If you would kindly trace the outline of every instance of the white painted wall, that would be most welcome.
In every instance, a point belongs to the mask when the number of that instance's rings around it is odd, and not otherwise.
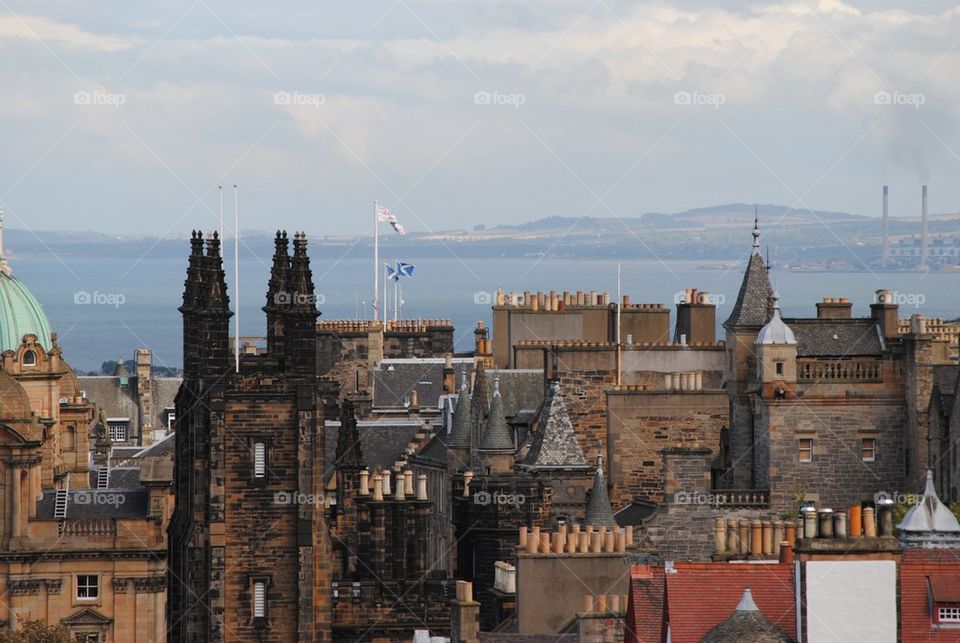
[[[811,561],[806,564],[806,582],[807,616],[805,626],[806,640],[812,643],[845,643],[859,641],[874,643],[896,643],[897,627],[896,594],[896,564],[892,561],[840,561]]]

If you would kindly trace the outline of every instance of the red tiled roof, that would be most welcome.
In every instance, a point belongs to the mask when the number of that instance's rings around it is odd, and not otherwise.
[[[663,568],[639,564],[634,564],[631,569],[631,577],[625,633],[625,643],[660,643],[665,639],[664,618],[664,592],[665,586]]]
[[[953,601],[960,599],[960,565],[955,551],[945,550],[906,550],[900,569],[900,618],[901,634],[903,643],[910,643],[950,641],[954,643],[960,639],[960,631],[954,627],[939,629],[933,623],[933,617],[930,609],[931,589],[936,600]]]
[[[796,620],[794,578],[792,565],[773,563],[752,564],[710,563],[678,563],[674,564],[675,573],[666,573],[667,612],[672,640],[679,642],[697,642],[715,626],[727,620],[735,610],[746,588],[750,588],[755,602],[765,618],[796,639]]]

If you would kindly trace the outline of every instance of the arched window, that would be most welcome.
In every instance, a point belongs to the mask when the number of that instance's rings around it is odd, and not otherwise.
[[[32,350],[28,350],[24,352],[22,362],[23,366],[31,367],[36,365],[37,358],[36,353]]]

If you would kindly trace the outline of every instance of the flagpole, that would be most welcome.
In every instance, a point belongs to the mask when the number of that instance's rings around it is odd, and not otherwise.
[[[223,186],[218,184],[219,200],[219,228],[221,243],[225,242],[224,235],[224,225],[223,202]]]
[[[378,282],[379,276],[379,244],[378,225],[379,219],[377,202],[375,199],[374,204],[374,280],[373,303],[373,319],[376,321],[379,317],[379,300],[378,302],[379,286]]]
[[[388,311],[387,285],[388,281],[388,265],[385,261],[383,264],[384,277],[383,286],[383,310],[382,317],[384,328],[385,329],[386,327]]]
[[[399,286],[399,279],[400,275],[398,274],[394,281],[394,321],[397,321],[399,314],[399,300],[398,296]],[[396,259],[395,264],[399,263]]]
[[[620,386],[622,379],[622,352],[621,329],[621,314],[622,304],[621,279],[621,262],[618,261],[617,282],[616,336],[617,348],[617,385]]]
[[[239,270],[239,246],[240,240],[238,206],[238,185],[234,184],[235,196],[235,238],[234,249],[235,271],[235,291],[236,295],[235,318],[235,343],[234,347],[235,359],[235,369],[239,374],[240,350],[240,311]]]

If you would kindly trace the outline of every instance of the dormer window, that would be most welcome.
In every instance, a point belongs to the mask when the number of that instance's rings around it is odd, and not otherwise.
[[[947,605],[941,604],[936,605],[936,623],[941,624],[960,624],[960,604]]]
[[[37,358],[36,353],[32,350],[27,350],[23,353],[22,362],[23,367],[31,367],[35,366],[37,362]]]

